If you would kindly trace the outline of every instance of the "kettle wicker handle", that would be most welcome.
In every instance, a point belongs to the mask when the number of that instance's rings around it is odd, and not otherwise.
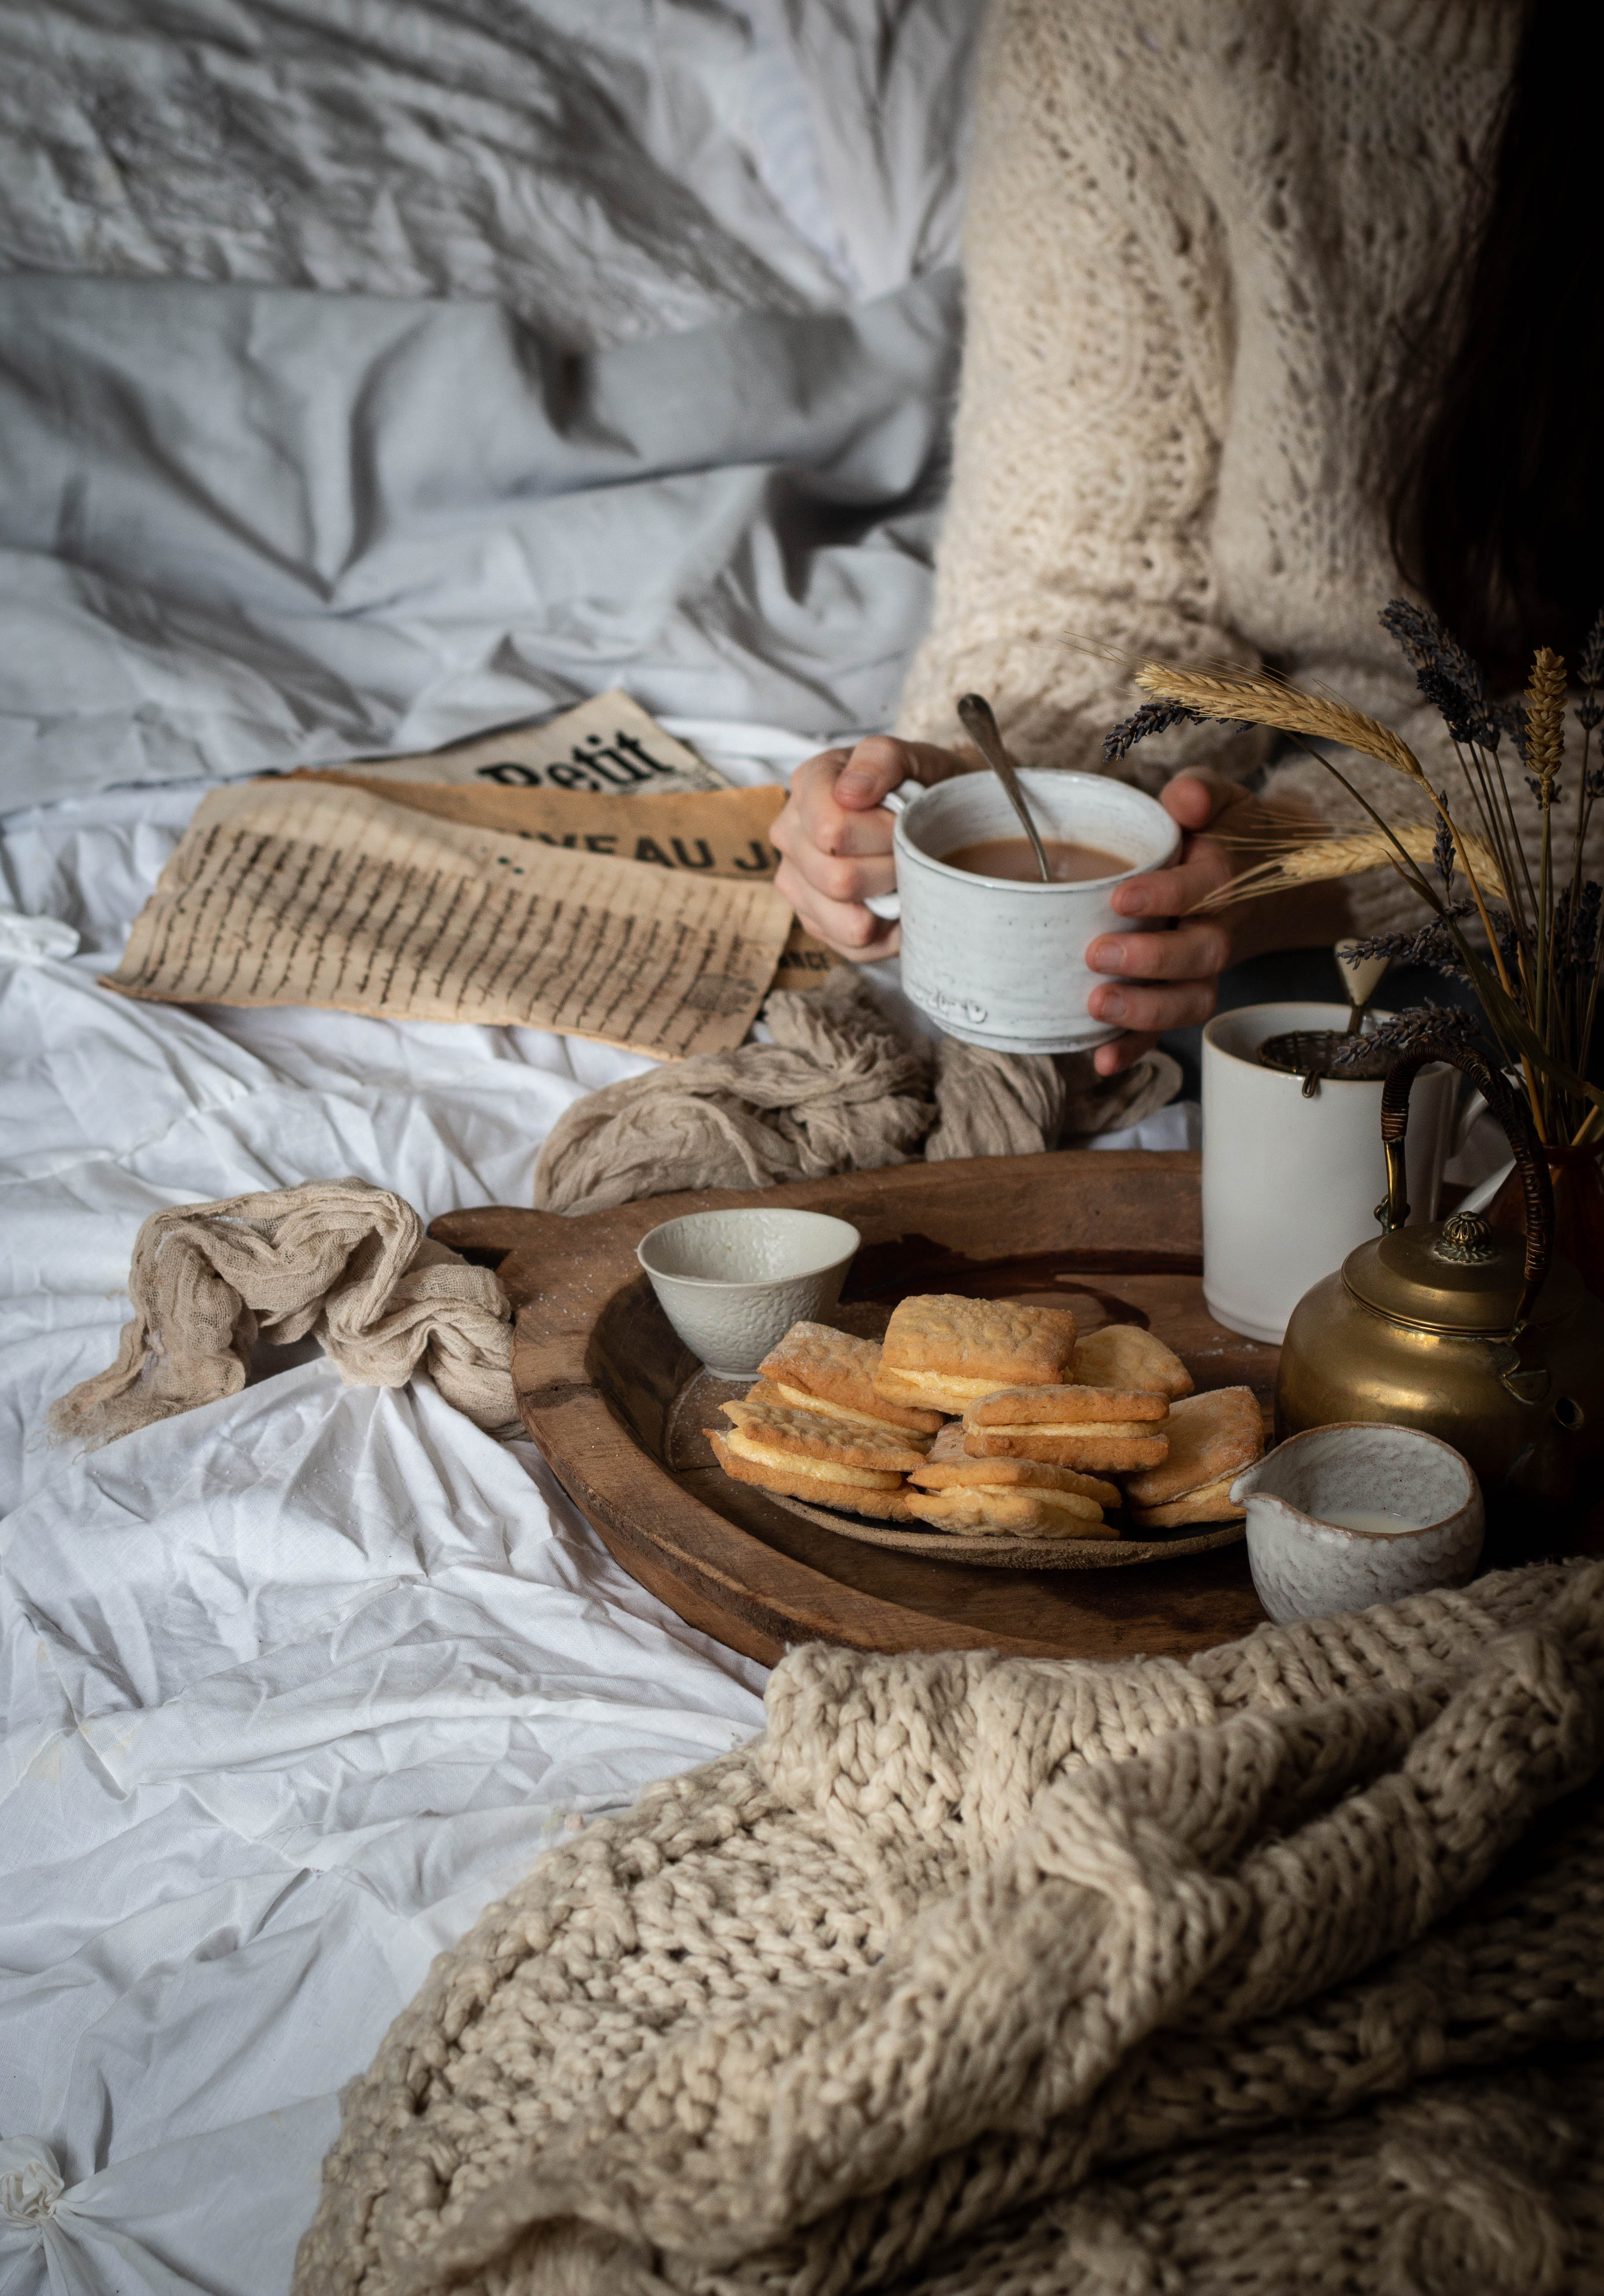
[[[1522,1329],[1547,1275],[1553,1248],[1554,1214],[1551,1182],[1546,1159],[1524,1103],[1493,1062],[1475,1046],[1443,1038],[1412,1049],[1387,1072],[1382,1095],[1381,1136],[1387,1160],[1388,1185],[1387,1223],[1389,1229],[1402,1227],[1408,1216],[1404,1148],[1410,1095],[1415,1076],[1423,1066],[1440,1061],[1461,1070],[1477,1087],[1508,1136],[1522,1184],[1526,1217],[1523,1290],[1516,1311],[1514,1331]]]

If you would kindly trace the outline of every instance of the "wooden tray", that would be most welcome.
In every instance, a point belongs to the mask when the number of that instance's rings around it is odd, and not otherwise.
[[[842,1324],[872,1332],[900,1296],[921,1291],[1061,1299],[1084,1321],[1142,1321],[1178,1349],[1201,1387],[1244,1383],[1269,1400],[1278,1352],[1225,1331],[1207,1315],[1200,1289],[1199,1159],[1196,1153],[1107,1151],[904,1166],[759,1192],[700,1192],[663,1196],[575,1218],[500,1207],[444,1217],[430,1232],[480,1263],[497,1267],[518,1310],[512,1369],[524,1423],[561,1481],[623,1567],[693,1626],[767,1663],[797,1641],[817,1637],[875,1650],[989,1648],[1026,1654],[1104,1658],[1191,1651],[1240,1635],[1263,1620],[1241,1546],[1125,1569],[1046,1573],[906,1554],[852,1538],[724,1476],[696,1447],[701,1421],[687,1390],[703,1373],[674,1335],[634,1257],[636,1242],[654,1226],[694,1209],[776,1202],[836,1213],[855,1223],[864,1239],[843,1295]]]

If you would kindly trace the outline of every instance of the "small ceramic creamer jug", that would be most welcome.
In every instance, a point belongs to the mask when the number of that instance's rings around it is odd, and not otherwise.
[[[1575,1493],[1578,1474],[1604,1456],[1604,1306],[1584,1290],[1575,1268],[1551,1253],[1553,1211],[1550,1176],[1525,1109],[1501,1073],[1476,1049],[1445,1038],[1409,1054],[1386,1079],[1380,1116],[1389,1192],[1378,1211],[1383,1234],[1350,1252],[1339,1271],[1313,1286],[1296,1307],[1282,1346],[1275,1404],[1278,1438],[1339,1422],[1371,1421],[1424,1429],[1461,1451],[1479,1478],[1492,1513],[1528,1497],[1562,1503]],[[1407,1230],[1404,1151],[1412,1079],[1432,1060],[1447,1062],[1471,1076],[1509,1136],[1525,1190],[1526,1232],[1524,1240],[1469,1213]]]

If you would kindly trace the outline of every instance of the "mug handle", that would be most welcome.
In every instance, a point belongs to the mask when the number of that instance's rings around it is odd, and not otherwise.
[[[1522,1182],[1526,1215],[1526,1246],[1522,1288],[1510,1335],[1514,1339],[1523,1328],[1549,1271],[1554,1240],[1554,1217],[1551,1179],[1526,1108],[1494,1062],[1474,1046],[1449,1041],[1428,1042],[1404,1055],[1387,1074],[1382,1095],[1381,1135],[1387,1162],[1388,1195],[1376,1214],[1387,1232],[1403,1226],[1408,1217],[1404,1149],[1411,1086],[1421,1067],[1441,1061],[1469,1077],[1507,1135]]]
[[[901,915],[900,892],[895,890],[888,893],[866,898],[864,905],[873,915],[884,922],[899,922]],[[882,801],[883,808],[894,816],[903,811],[910,801],[910,795],[904,792],[917,793],[924,785],[914,781],[906,781],[889,792]]]

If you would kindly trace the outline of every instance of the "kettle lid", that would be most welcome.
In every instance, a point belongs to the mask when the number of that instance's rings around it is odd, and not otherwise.
[[[1398,1323],[1447,1332],[1507,1333],[1514,1321],[1524,1283],[1525,1240],[1518,1234],[1494,1227],[1478,1213],[1461,1212],[1439,1223],[1395,1230],[1354,1249],[1341,1269],[1346,1287],[1365,1304]],[[1556,1259],[1527,1319],[1534,1324],[1552,1322],[1572,1311],[1582,1295],[1581,1279],[1569,1263]]]

